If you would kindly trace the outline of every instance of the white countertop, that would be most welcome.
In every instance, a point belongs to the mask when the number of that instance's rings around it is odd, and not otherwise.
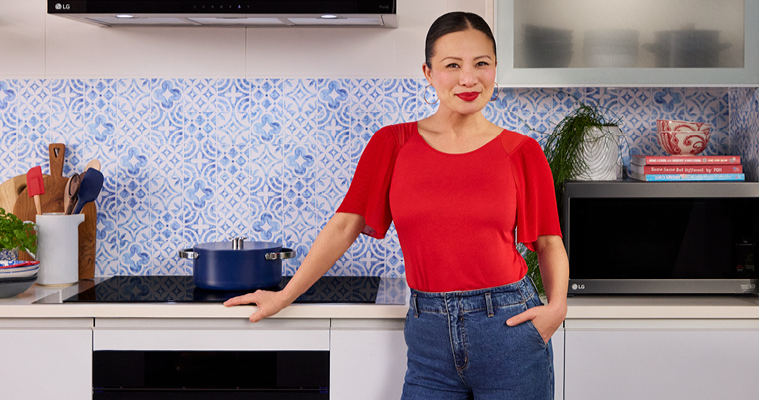
[[[226,307],[219,303],[63,303],[63,300],[92,286],[104,278],[97,278],[93,281],[84,281],[68,286],[44,286],[36,284],[25,292],[17,296],[0,300],[0,318],[221,318],[247,318],[256,311],[256,306],[246,306]],[[408,306],[396,304],[363,304],[329,303],[309,304],[292,304],[271,318],[335,318],[368,319],[392,319],[405,318]],[[393,296],[403,296],[402,301],[409,296],[405,284],[401,282],[403,287],[400,293]],[[400,278],[393,278],[392,286],[398,286]],[[383,297],[381,292],[377,297]]]
[[[95,281],[83,281],[67,287],[51,287],[35,285],[25,292],[15,297],[0,300],[0,318],[222,318],[248,318],[255,310],[255,306],[227,307],[214,303],[61,303],[64,299],[94,285]],[[759,297],[754,295],[746,296],[722,296],[714,295],[692,296],[675,295],[669,296],[575,296],[569,298],[567,319],[759,319]],[[407,306],[398,304],[293,304],[272,318],[337,318],[366,319],[404,319],[407,311]],[[33,302],[44,298],[43,304]],[[403,294],[407,299],[408,293],[406,289]]]

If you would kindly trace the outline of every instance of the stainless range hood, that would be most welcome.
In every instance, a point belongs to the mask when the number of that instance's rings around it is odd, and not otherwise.
[[[91,24],[103,26],[273,26],[361,26],[394,28],[398,26],[395,0],[195,0],[154,0],[150,1],[130,0],[48,0],[48,14],[64,17]]]

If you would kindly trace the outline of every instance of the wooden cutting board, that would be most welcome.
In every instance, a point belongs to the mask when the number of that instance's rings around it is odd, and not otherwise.
[[[24,174],[11,178],[0,185],[0,208],[2,208],[8,213],[13,213],[16,200],[21,192],[26,186],[26,175]],[[44,181],[44,174],[43,179]]]
[[[51,175],[42,177],[46,193],[40,196],[43,213],[64,212],[63,203],[64,190],[69,178],[62,177],[63,164],[65,160],[65,145],[56,143],[49,145]],[[95,202],[84,205],[82,212],[85,216],[85,221],[79,225],[79,279],[90,279],[94,278],[96,240],[97,212]],[[33,199],[29,197],[26,187],[26,176],[22,174],[23,180],[23,187],[16,198],[13,208],[13,213],[23,220],[36,222],[36,210]],[[18,258],[25,260],[33,259],[27,254],[22,251]],[[14,181],[10,186],[16,185],[19,181]]]
[[[45,193],[40,196],[43,213],[58,212],[63,212],[63,197],[66,184],[69,179],[62,176],[63,163],[65,158],[65,145],[56,143],[49,145],[50,166],[51,172],[50,176],[43,178],[44,188]],[[23,220],[31,220],[36,213],[36,210],[33,199],[29,197],[25,187],[20,194],[14,206],[13,212]]]
[[[83,223],[79,225],[79,279],[93,279],[95,270],[96,240],[97,218],[97,210],[95,202],[90,202],[83,207],[81,213],[85,215],[85,219]]]

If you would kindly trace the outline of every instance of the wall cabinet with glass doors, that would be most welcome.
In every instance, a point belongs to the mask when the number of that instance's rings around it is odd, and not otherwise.
[[[502,86],[712,86],[759,85],[759,0],[495,0],[495,26],[498,49],[498,83]]]

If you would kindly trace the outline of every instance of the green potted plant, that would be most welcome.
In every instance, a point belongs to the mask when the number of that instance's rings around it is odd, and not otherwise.
[[[11,213],[7,213],[3,208],[0,208],[0,260],[13,260],[18,259],[19,248],[32,253],[36,253],[37,247],[37,236],[34,223],[21,221],[17,216]]]
[[[617,180],[619,164],[619,139],[623,136],[619,126],[620,119],[606,116],[603,109],[596,105],[589,105],[578,101],[578,107],[574,109],[561,120],[548,137],[544,150],[552,172],[556,190],[557,202],[560,206],[563,183],[569,179],[592,180]]]
[[[608,117],[600,106],[586,104],[576,99],[578,105],[559,122],[547,139],[544,149],[554,180],[557,205],[560,211],[562,206],[563,184],[567,179],[592,180],[612,180],[617,179],[619,167],[619,141],[622,135],[619,125],[620,119],[616,117]],[[528,266],[528,274],[537,286],[539,293],[544,294],[536,253],[523,248],[523,254]]]

